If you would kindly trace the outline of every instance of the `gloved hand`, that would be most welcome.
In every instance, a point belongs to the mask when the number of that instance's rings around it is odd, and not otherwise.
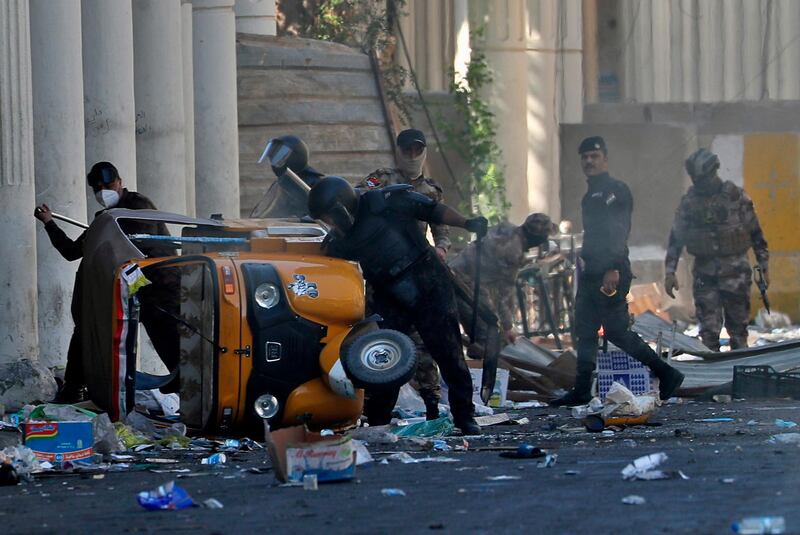
[[[674,290],[679,290],[679,285],[675,273],[668,273],[665,275],[664,284],[665,290],[668,296],[675,299]]]
[[[484,216],[479,216],[467,220],[464,228],[469,231],[477,234],[478,238],[483,238],[487,234],[488,228],[488,221]]]

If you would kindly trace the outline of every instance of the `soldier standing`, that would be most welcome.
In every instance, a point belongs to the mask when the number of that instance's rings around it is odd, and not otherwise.
[[[442,188],[432,179],[424,176],[422,171],[426,158],[426,139],[422,131],[415,129],[406,129],[399,133],[396,140],[398,149],[397,168],[380,168],[371,173],[359,183],[358,188],[367,190],[376,189],[396,184],[410,184],[414,191],[428,197],[438,203],[443,202]],[[421,338],[414,330],[410,335],[415,344],[418,357],[418,364],[414,379],[419,386],[419,393],[425,404],[427,420],[439,418],[438,406],[441,396],[438,369],[433,359],[425,348]],[[451,245],[448,226],[440,224],[430,224],[436,255],[444,262]],[[418,223],[423,234],[426,235],[429,224],[423,220]]]
[[[694,184],[682,198],[675,215],[665,261],[665,291],[672,298],[679,287],[675,273],[683,247],[695,258],[692,271],[694,298],[702,342],[712,351],[720,351],[719,337],[723,322],[730,336],[731,349],[747,348],[747,326],[750,314],[750,290],[752,273],[746,252],[752,247],[759,267],[768,285],[768,248],[751,199],[742,189],[729,181],[722,181],[716,173],[720,165],[718,156],[705,149],[699,149],[686,160],[685,167]]]
[[[626,300],[633,276],[631,270],[627,241],[630,232],[633,198],[627,184],[608,175],[607,149],[603,138],[595,136],[584,139],[578,149],[584,174],[587,178],[588,190],[581,202],[584,236],[580,260],[583,267],[579,277],[576,301],[577,374],[573,390],[550,403],[554,406],[579,405],[590,402],[592,377],[598,350],[598,330],[602,325],[607,340],[650,368],[658,378],[661,399],[668,399],[683,381],[683,374],[666,363],[630,328],[628,306]]]

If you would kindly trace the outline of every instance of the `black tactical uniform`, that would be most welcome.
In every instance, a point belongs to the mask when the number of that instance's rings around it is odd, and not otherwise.
[[[71,312],[74,324],[74,331],[69,344],[65,377],[65,383],[70,389],[69,394],[77,395],[84,383],[81,328],[82,322],[82,262],[77,271],[71,304]],[[52,219],[44,227],[52,244],[67,261],[74,261],[83,257],[84,232],[74,240],[70,239]],[[165,340],[172,340],[175,336],[159,335],[163,329],[172,325],[159,320],[155,310],[148,312],[151,303],[142,303],[142,318],[153,318],[153,321],[145,320],[148,333],[158,350],[160,345],[165,348],[158,354],[168,359],[173,357],[176,362],[166,362],[171,369],[177,362],[179,350],[174,347],[167,348],[158,341]],[[166,225],[162,223],[121,220],[119,225],[126,234],[150,234],[169,235]],[[154,205],[146,196],[123,189],[118,203],[114,208],[137,209],[155,209]],[[174,255],[174,249],[166,245],[139,246],[143,254],[152,257]]]
[[[383,327],[408,333],[414,326],[437,364],[449,388],[449,402],[456,426],[462,429],[478,429],[473,419],[472,388],[471,377],[461,351],[461,339],[454,291],[444,265],[438,259],[420,230],[419,221],[440,224],[437,207],[444,207],[426,196],[409,191],[410,186],[399,185],[365,192],[360,198],[352,226],[345,234],[329,234],[326,252],[330,255],[359,262],[365,277],[374,290],[374,312],[384,317]],[[398,394],[397,390],[387,393],[370,392],[365,412],[371,423],[387,423]]]
[[[631,286],[632,276],[627,243],[630,231],[633,200],[630,190],[625,183],[612,177],[606,171],[587,176],[588,190],[581,202],[584,236],[581,255],[582,263],[576,299],[575,329],[578,357],[575,387],[567,395],[552,402],[553,405],[573,405],[587,403],[591,398],[590,389],[598,348],[598,330],[602,326],[607,340],[650,368],[660,380],[661,398],[667,398],[682,381],[682,374],[664,362],[630,327],[630,319],[626,297]],[[605,273],[616,270],[619,274],[619,282],[615,292],[609,295],[601,291]],[[600,137],[585,139],[578,153],[602,151],[605,156],[605,144]]]

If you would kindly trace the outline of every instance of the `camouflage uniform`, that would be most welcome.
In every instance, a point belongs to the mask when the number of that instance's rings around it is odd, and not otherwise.
[[[415,331],[410,334],[416,346],[418,362],[415,378],[418,385],[420,395],[431,413],[438,404],[441,398],[439,372],[435,362],[425,347],[419,334]],[[438,202],[443,202],[442,188],[433,180],[422,175],[415,179],[408,179],[398,169],[390,168],[381,168],[371,173],[357,185],[362,189],[374,189],[396,184],[411,184],[416,192],[423,194]],[[448,251],[451,245],[448,225],[430,225],[435,247]],[[421,231],[427,235],[428,224],[420,220]]]
[[[750,314],[750,288],[753,275],[746,252],[752,247],[758,264],[766,273],[769,259],[768,248],[751,199],[742,189],[731,182],[725,180],[715,194],[703,195],[693,185],[683,197],[676,212],[670,235],[665,264],[667,274],[675,273],[683,246],[695,259],[692,271],[694,280],[693,291],[701,338],[705,345],[715,351],[719,351],[719,336],[723,321],[730,336],[732,349],[747,347],[747,326]]]

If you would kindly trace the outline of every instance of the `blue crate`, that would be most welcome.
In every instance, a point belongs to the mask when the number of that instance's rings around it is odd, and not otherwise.
[[[645,394],[653,390],[652,379],[648,368],[623,351],[614,350],[605,352],[599,350],[597,360],[597,393],[601,400],[605,400],[606,394],[614,382],[619,382],[625,385],[635,396]]]

